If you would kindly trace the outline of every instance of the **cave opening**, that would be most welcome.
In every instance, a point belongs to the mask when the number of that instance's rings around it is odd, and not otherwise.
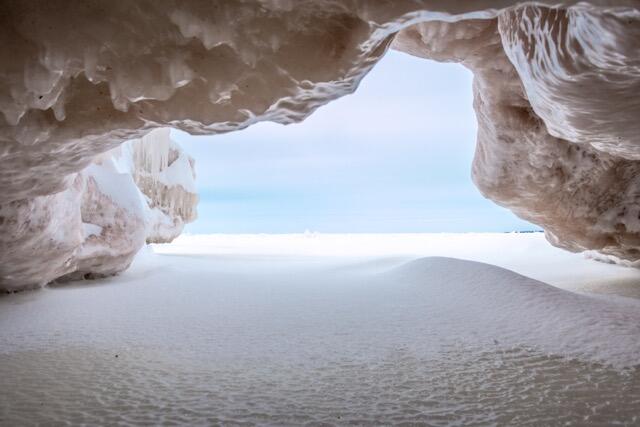
[[[482,197],[470,179],[477,128],[472,102],[472,73],[459,64],[434,62],[391,50],[363,80],[356,92],[322,107],[301,123],[285,126],[273,123],[260,123],[241,131],[213,136],[193,136],[174,130],[171,136],[196,159],[196,181],[200,197],[198,220],[186,226],[186,231],[192,233],[297,233],[307,231],[334,233],[349,232],[463,232],[476,231],[497,232],[539,230],[537,226],[520,219],[509,211]]]

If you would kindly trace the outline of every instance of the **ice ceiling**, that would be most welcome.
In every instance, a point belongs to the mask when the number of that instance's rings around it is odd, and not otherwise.
[[[640,97],[640,5],[637,1],[539,2],[418,0],[200,1],[139,0],[130,2],[26,0],[0,3],[0,259],[0,289],[15,290],[42,285],[53,280],[112,274],[125,269],[144,241],[170,241],[193,216],[197,197],[193,188],[193,161],[170,140],[166,131],[152,129],[169,126],[203,135],[237,130],[263,120],[287,123],[302,120],[322,104],[354,91],[360,80],[389,48],[440,61],[457,61],[474,72],[474,102],[479,128],[472,176],[482,194],[544,228],[551,243],[575,251],[591,249],[629,261],[640,260]]]

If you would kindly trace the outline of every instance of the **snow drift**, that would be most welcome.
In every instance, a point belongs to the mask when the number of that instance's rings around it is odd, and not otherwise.
[[[629,367],[640,365],[640,344],[637,339],[640,335],[640,306],[637,300],[614,300],[566,291],[498,267],[476,262],[437,257],[431,257],[413,260],[397,267],[384,274],[382,280],[394,283],[401,289],[408,287],[416,301],[423,301],[422,309],[429,313],[430,322],[438,325],[434,328],[452,328],[447,334],[469,343],[479,340],[488,341],[492,339],[504,346],[513,347],[524,346],[538,349],[546,353],[578,358]]]
[[[593,250],[634,262],[640,258],[640,189],[638,127],[640,71],[640,14],[637,1],[561,1],[528,3],[492,0],[457,2],[433,0],[381,2],[372,0],[223,2],[208,0],[183,2],[138,0],[134,3],[106,3],[100,0],[55,2],[35,0],[0,4],[0,167],[0,287],[7,290],[45,282],[75,270],[74,253],[83,240],[79,204],[87,179],[85,170],[97,157],[158,127],[171,126],[193,133],[212,134],[240,129],[262,120],[289,123],[302,120],[323,104],[351,92],[390,46],[429,59],[460,62],[475,72],[474,101],[479,126],[477,151],[473,166],[473,178],[483,194],[544,228],[551,243],[573,251]],[[141,173],[135,182],[159,198],[151,203],[164,213],[185,207],[183,195],[164,193],[161,178],[153,185]],[[143,241],[144,215],[129,215],[112,206],[117,229],[132,234],[131,241]],[[104,247],[124,257],[108,271],[125,268],[133,245],[115,242]],[[155,232],[164,238],[175,233],[159,225]],[[96,208],[114,202],[91,201]]]

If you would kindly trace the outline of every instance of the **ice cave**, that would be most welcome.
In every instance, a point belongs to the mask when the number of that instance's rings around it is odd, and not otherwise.
[[[640,26],[640,3],[636,0],[544,0],[533,2],[502,0],[6,0],[0,2],[0,254],[0,426],[45,425],[594,425],[639,425],[640,417]],[[545,232],[431,233],[394,231],[282,234],[183,234],[198,218],[198,159],[176,141],[176,134],[209,136],[279,124],[296,126],[326,104],[359,90],[392,56],[455,63],[473,83],[473,110],[478,124],[470,176],[481,195]],[[411,111],[389,121],[392,132],[429,113],[419,95]],[[395,72],[383,87],[399,92]],[[372,141],[360,137],[360,148]]]
[[[638,101],[640,32],[638,5],[632,1],[540,2],[533,5],[518,2],[374,1],[359,0],[298,2],[257,0],[244,2],[173,1],[139,1],[135,4],[98,2],[5,2],[2,6],[0,101],[3,148],[1,152],[0,288],[9,291],[40,286],[55,280],[108,275],[125,269],[144,242],[170,241],[194,215],[197,197],[193,189],[193,160],[168,138],[167,126],[198,134],[214,134],[241,129],[263,120],[287,123],[303,120],[321,105],[356,90],[360,80],[390,48],[425,58],[460,63],[474,72],[474,104],[479,126],[472,178],[483,195],[543,228],[550,243],[571,251],[595,250],[618,262],[632,263],[640,259],[640,213],[637,168]]]

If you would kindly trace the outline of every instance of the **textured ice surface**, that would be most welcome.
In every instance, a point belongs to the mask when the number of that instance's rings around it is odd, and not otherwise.
[[[625,113],[635,111],[637,100],[635,87],[639,81],[637,55],[640,38],[632,36],[638,28],[637,11],[600,12],[582,4],[567,12],[537,7],[519,7],[503,13],[496,19],[421,23],[400,32],[392,46],[417,56],[443,61],[460,62],[474,73],[474,106],[478,122],[477,146],[471,176],[483,195],[512,210],[519,216],[543,227],[551,244],[574,251],[593,249],[628,260],[638,260],[640,236],[640,167],[637,161],[640,151],[635,134],[636,119]]]
[[[146,241],[158,243],[169,242],[179,235],[182,231],[184,224],[196,219],[196,207],[198,200],[195,182],[194,160],[174,141],[170,137],[170,129],[164,128],[154,130],[140,139],[128,141],[123,148],[128,154],[127,160],[132,161],[132,166],[129,170],[137,186],[146,199],[148,209],[145,215],[147,221],[146,226]]]
[[[200,424],[245,422],[296,425],[307,422],[378,424],[395,423],[537,425],[637,423],[640,400],[640,372],[632,366],[640,364],[640,300],[579,294],[549,286],[498,267],[448,258],[399,256],[393,253],[354,257],[274,254],[282,245],[265,243],[251,247],[244,241],[245,254],[224,253],[224,245],[218,246],[219,254],[190,255],[187,244],[174,250],[174,255],[146,255],[123,275],[82,285],[72,285],[0,297],[0,376],[4,385],[0,397],[0,416],[6,424],[34,422],[113,423],[147,424],[164,423]],[[525,238],[513,249],[541,260]],[[476,236],[466,236],[471,247]],[[549,266],[538,261],[539,270]]]
[[[75,176],[72,187],[51,196],[43,196],[25,201],[18,201],[0,206],[0,227],[7,227],[7,232],[0,235],[1,262],[0,267],[0,290],[10,291],[39,286],[55,279],[63,280],[110,275],[125,269],[145,242],[167,242],[179,235],[185,223],[195,219],[197,199],[193,160],[169,137],[169,129],[156,129],[140,140],[132,140],[96,157],[92,163]]]

